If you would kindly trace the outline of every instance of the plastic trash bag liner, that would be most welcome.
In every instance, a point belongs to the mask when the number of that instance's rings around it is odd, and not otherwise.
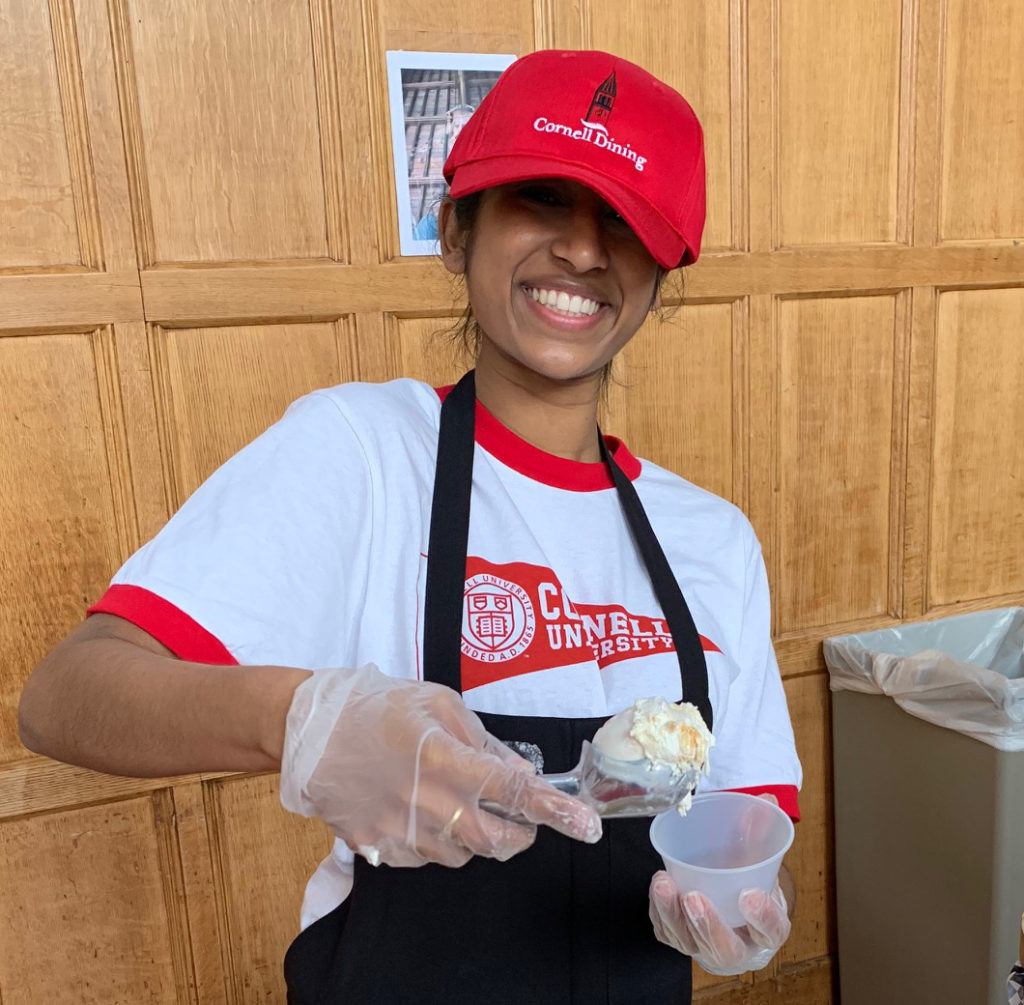
[[[967,614],[929,622],[922,622],[824,640],[824,655],[830,674],[830,690],[886,694],[907,712],[932,723],[958,731],[1004,751],[1024,751],[1024,608],[1018,607]]]

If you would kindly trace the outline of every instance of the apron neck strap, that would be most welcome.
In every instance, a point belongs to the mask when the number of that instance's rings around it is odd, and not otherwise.
[[[424,630],[424,678],[461,692],[461,650],[466,567],[475,440],[476,383],[472,369],[457,383],[442,404],[429,537]],[[703,646],[684,597],[648,519],[635,488],[612,457],[598,429],[601,456],[610,470],[622,508],[672,635],[681,672],[683,699],[697,706],[710,731],[713,724]]]

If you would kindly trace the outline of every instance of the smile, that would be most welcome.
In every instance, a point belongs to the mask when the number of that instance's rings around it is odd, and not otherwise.
[[[525,291],[539,304],[568,317],[588,317],[594,315],[604,305],[599,301],[583,297],[577,294],[573,295],[563,291],[525,286]]]

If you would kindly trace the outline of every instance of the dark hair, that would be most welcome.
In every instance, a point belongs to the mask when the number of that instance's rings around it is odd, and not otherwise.
[[[457,229],[466,236],[466,259],[468,264],[477,219],[484,192],[479,191],[453,200],[447,193],[441,201],[453,204]],[[473,314],[471,305],[467,303],[463,312],[452,327],[442,332],[459,348],[468,360],[475,360],[479,348],[480,328]],[[671,319],[681,306],[685,290],[681,271],[677,273],[679,279],[677,295],[669,307],[654,306],[654,301],[671,271],[659,265],[651,308],[663,322]],[[602,375],[602,390],[611,378],[613,365],[611,361],[605,365]]]

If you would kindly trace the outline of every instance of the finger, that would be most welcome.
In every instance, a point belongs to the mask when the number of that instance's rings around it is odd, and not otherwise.
[[[763,890],[747,890],[742,892],[739,898],[739,909],[747,923],[749,936],[752,942],[763,948],[775,950],[783,944],[790,934],[791,926],[784,895],[781,889],[777,885],[770,894]]]
[[[479,798],[495,802],[507,813],[524,817],[532,823],[547,826],[569,837],[594,844],[601,837],[601,821],[595,811],[580,800],[562,793],[538,776],[509,766],[493,755],[479,754],[465,760],[465,770],[477,777]]]
[[[475,855],[506,861],[530,847],[535,842],[537,829],[535,825],[507,821],[477,808],[462,817],[454,832],[454,837]]]
[[[698,949],[697,955],[715,966],[729,970],[742,966],[748,953],[745,945],[737,933],[723,922],[717,911],[708,899],[699,893],[692,892],[683,896],[683,907]]]
[[[683,911],[681,894],[666,872],[658,871],[652,878],[649,893],[649,913],[656,938],[665,945],[691,957],[697,953],[697,946],[691,934]]]
[[[767,792],[765,793],[760,793],[759,798],[763,799],[770,802],[776,806],[780,805],[777,797],[773,793]]]
[[[485,781],[481,791],[481,798],[490,799],[512,812],[521,815],[533,823],[547,826],[571,838],[593,844],[600,839],[602,831],[600,818],[593,809],[578,799],[560,792],[540,777],[499,764]]]

